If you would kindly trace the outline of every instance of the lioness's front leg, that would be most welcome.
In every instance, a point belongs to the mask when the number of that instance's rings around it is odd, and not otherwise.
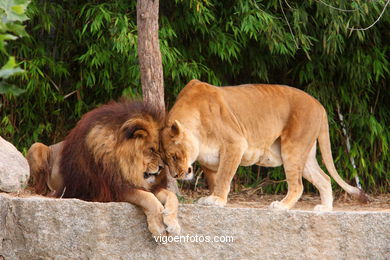
[[[126,192],[124,197],[124,201],[128,202],[141,207],[145,214],[147,218],[148,228],[151,233],[155,236],[162,235],[165,231],[165,227],[163,223],[162,213],[164,209],[163,205],[161,203],[153,193],[133,188],[129,188]]]
[[[216,172],[209,169],[203,166],[201,167],[204,174],[205,178],[207,182],[208,188],[211,193],[213,193],[215,185],[216,185],[217,180],[216,176],[217,178]]]
[[[178,222],[177,216],[178,208],[178,200],[175,194],[172,192],[168,190],[163,188],[158,188],[154,193],[158,200],[164,205],[164,209],[162,213],[163,217],[163,221],[166,226],[167,224],[167,229],[165,230],[171,234],[179,234],[181,230],[181,228]]]
[[[212,192],[210,196],[200,198],[198,201],[198,204],[206,205],[225,206],[227,202],[227,198],[230,190],[230,185],[233,177],[236,172],[239,165],[241,161],[243,153],[246,147],[246,142],[238,142],[231,145],[222,149],[220,156],[219,166],[216,175],[216,181]]]

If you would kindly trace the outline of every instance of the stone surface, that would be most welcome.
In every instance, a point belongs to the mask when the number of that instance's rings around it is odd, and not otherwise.
[[[341,212],[319,213],[311,211],[301,211],[273,212],[268,210],[251,208],[222,208],[193,205],[181,205],[179,215],[183,239],[188,235],[190,241],[179,243],[156,243],[147,229],[145,217],[139,209],[127,203],[93,203],[72,199],[51,199],[40,197],[16,198],[6,194],[0,194],[0,255],[7,259],[225,259],[390,259],[390,212]],[[233,243],[201,242],[201,236],[213,238],[226,235],[233,237]],[[197,235],[199,242],[194,242]]]
[[[0,191],[11,192],[16,192],[22,190],[26,186],[29,176],[29,168],[27,160],[24,157],[12,144],[0,137]]]

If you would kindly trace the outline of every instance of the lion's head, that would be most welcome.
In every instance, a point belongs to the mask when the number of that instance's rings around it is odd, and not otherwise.
[[[113,102],[95,109],[84,115],[77,125],[70,133],[65,140],[61,161],[61,174],[63,175],[66,188],[65,197],[75,197],[88,200],[109,201],[114,201],[119,199],[121,187],[126,185],[149,190],[163,178],[160,173],[163,165],[159,152],[159,133],[162,121],[162,116],[150,106],[142,102],[130,101]]]
[[[172,177],[180,179],[188,180],[193,178],[193,174],[192,163],[196,160],[196,156],[198,153],[198,146],[193,145],[197,143],[196,138],[193,137],[191,133],[184,128],[178,121],[174,121],[172,124],[168,124],[162,131],[161,133],[162,149],[166,163],[168,164]]]
[[[122,125],[118,131],[116,144],[114,149],[118,160],[118,164],[121,170],[123,178],[127,181],[137,186],[149,188],[149,184],[154,184],[156,177],[160,172],[163,166],[163,162],[161,159],[159,152],[159,138],[160,122],[158,122],[149,115],[144,115],[139,117],[135,117],[128,120]]]

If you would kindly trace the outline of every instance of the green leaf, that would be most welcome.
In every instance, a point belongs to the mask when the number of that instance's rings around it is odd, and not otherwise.
[[[15,74],[24,72],[25,71],[18,67],[17,68],[9,69],[1,69],[0,72],[0,78],[2,78],[6,79]]]
[[[13,12],[19,15],[23,15],[25,11],[26,7],[27,6],[19,5],[15,5],[17,6],[12,6],[11,9]]]
[[[17,23],[9,23],[7,24],[6,25],[6,29],[7,31],[12,33],[20,37],[28,36],[28,35],[25,30],[25,26]]]
[[[2,14],[0,14],[0,20],[4,23],[14,22],[17,21],[21,22],[27,20],[28,18],[24,13],[30,1],[28,0],[1,0],[0,3],[0,8],[5,12]]]
[[[15,58],[12,56],[10,56],[7,63],[4,65],[3,66],[1,69],[1,70],[6,69],[11,69],[16,67],[17,65],[15,61]]]
[[[7,83],[4,81],[0,81],[0,94],[11,94],[15,96],[18,96],[23,93],[27,91],[23,89],[21,89],[12,84]]]
[[[17,37],[11,34],[0,34],[0,41],[11,40],[15,40],[19,37]]]
[[[18,67],[13,56],[11,56],[8,61],[0,70],[0,78],[8,78],[14,74],[24,72],[21,68]]]

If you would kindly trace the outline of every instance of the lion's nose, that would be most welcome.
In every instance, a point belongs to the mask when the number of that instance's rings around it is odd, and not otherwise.
[[[192,171],[192,167],[189,167],[188,169],[188,173],[189,175]]]

